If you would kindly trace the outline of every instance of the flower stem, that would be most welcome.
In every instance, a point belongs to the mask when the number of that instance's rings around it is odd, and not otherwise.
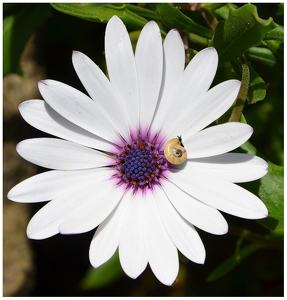
[[[236,103],[233,109],[230,117],[228,122],[238,122],[240,118],[248,93],[249,86],[250,80],[250,73],[247,60],[246,59],[244,55],[238,58],[242,66],[242,83],[237,99]]]

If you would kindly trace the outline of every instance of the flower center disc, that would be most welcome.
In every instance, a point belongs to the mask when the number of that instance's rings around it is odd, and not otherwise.
[[[163,152],[159,144],[155,144],[155,140],[151,143],[142,139],[138,139],[130,144],[125,144],[117,155],[117,159],[116,164],[118,172],[117,177],[121,179],[120,183],[126,183],[129,189],[131,187],[135,189],[140,188],[142,189],[147,188],[152,188],[152,185],[158,183],[162,174],[167,168],[167,161],[164,156]]]

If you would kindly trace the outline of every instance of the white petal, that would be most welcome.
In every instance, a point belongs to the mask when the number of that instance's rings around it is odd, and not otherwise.
[[[69,211],[69,207],[71,210],[75,204],[75,203],[70,202],[68,207],[66,200],[64,201],[59,200],[58,202],[56,199],[51,201],[39,210],[32,218],[29,223],[27,227],[27,235],[30,239],[34,239],[38,240],[48,238],[59,233],[58,226]]]
[[[106,168],[97,168],[99,169],[94,169],[70,171],[55,170],[42,173],[29,178],[23,181],[12,188],[7,195],[8,199],[18,202],[26,203],[30,203],[46,201],[51,200],[65,192],[72,189],[77,189],[83,186],[96,181],[100,181],[112,177],[116,171]]]
[[[164,116],[164,112],[166,108],[168,102],[168,98],[171,92],[182,75],[184,70],[185,62],[185,52],[183,42],[179,33],[176,29],[174,29],[169,31],[164,41],[163,48],[163,76],[157,111],[153,122],[152,129],[158,131],[162,123],[162,119]]]
[[[117,206],[111,213],[98,227],[95,233],[91,242],[89,252],[89,256],[91,264],[94,268],[97,268],[103,264],[111,258],[115,252],[119,244],[121,230],[122,228],[122,223],[128,206],[130,202],[131,197],[131,193],[127,192]]]
[[[58,139],[48,138],[37,138],[21,141],[16,147],[17,152],[25,159],[30,162],[43,167],[52,169],[69,170],[86,169],[110,165],[113,163],[111,157],[95,150],[67,141]]]
[[[119,137],[118,132],[113,126],[105,111],[87,96],[79,91],[63,83],[52,80],[46,80],[38,82],[39,89],[42,96],[49,105],[58,113],[68,120],[90,132],[101,137],[102,138],[114,143],[120,143],[121,139]]]
[[[192,108],[197,106],[197,104],[200,99],[208,90],[214,78],[216,72],[218,61],[218,56],[216,50],[213,48],[206,48],[198,53],[191,61],[186,68],[181,78],[176,87],[172,92],[169,98],[162,128],[163,133],[167,135],[174,130],[174,122],[180,119],[187,109],[192,111]]]
[[[183,139],[183,143],[186,150],[188,158],[195,158],[212,156],[222,154],[231,151],[240,146],[249,139],[253,132],[252,127],[246,124],[234,122],[230,122],[219,125],[213,126],[194,134],[190,137]]]
[[[262,159],[256,156],[251,155],[247,154],[233,153],[227,153],[215,156],[193,159],[188,159],[185,169],[192,170],[201,173],[206,174],[220,178],[224,180],[236,183],[247,182],[251,181],[256,180],[266,175],[268,171],[268,164]]]
[[[259,198],[250,192],[235,184],[209,175],[196,172],[191,169],[187,171],[183,170],[169,174],[169,179],[177,185],[181,189],[195,198],[209,205],[229,214],[243,218],[250,219],[259,219],[267,217],[268,213],[267,208]]]
[[[174,128],[174,131],[170,134],[168,138],[180,135],[183,137],[185,137],[188,131],[188,136],[198,132],[216,120],[226,112],[231,106],[235,100],[237,96],[241,86],[241,82],[237,80],[229,80],[219,84],[208,91],[196,104],[197,105],[186,109],[179,118],[172,120]]]
[[[111,84],[105,75],[97,65],[88,57],[82,53],[75,51],[74,50],[72,58],[74,67],[83,85],[93,100],[94,100],[98,107],[101,107],[103,112],[107,115],[108,119],[113,123],[115,128],[119,131],[122,136],[127,138],[129,135],[129,131],[126,116],[124,111],[122,108],[123,103],[121,103],[117,97]]]
[[[93,182],[87,181],[87,184],[77,187],[73,188],[73,185],[68,190],[52,200],[36,213],[30,221],[27,228],[27,234],[29,238],[36,239],[43,239],[59,233],[58,227],[69,214],[75,210],[76,212],[79,206],[91,195],[97,195],[95,198],[97,199],[110,190],[115,184],[114,180],[104,180],[104,182],[102,178]]]
[[[160,214],[165,227],[170,237],[179,251],[189,259],[197,263],[203,264],[205,259],[205,251],[204,246],[197,232],[192,225],[182,218],[171,204],[163,190],[161,188],[157,188],[153,191],[155,192],[155,197]]]
[[[161,96],[164,101],[176,84],[181,77],[183,73],[185,65],[185,52],[183,42],[179,33],[176,29],[172,29],[174,30],[170,30],[165,39],[163,46],[164,59],[163,62],[164,69],[162,87],[163,92]]]
[[[140,94],[140,124],[145,133],[150,125],[155,111],[161,86],[163,66],[163,54],[160,30],[155,21],[151,21],[143,28],[137,43],[135,57],[138,74]]]
[[[139,128],[139,90],[138,79],[134,55],[130,39],[128,33],[124,24],[117,16],[113,16],[107,24],[105,36],[105,54],[108,72],[110,81],[118,96],[128,117],[129,126],[135,130]]]
[[[138,277],[145,269],[147,265],[147,259],[144,246],[142,231],[142,224],[143,220],[142,215],[142,192],[138,191],[130,201],[129,207],[126,212],[122,227],[119,246],[119,252],[120,262],[123,269],[127,275],[134,279]]]
[[[91,230],[98,226],[113,210],[121,199],[126,189],[122,186],[113,186],[109,180],[103,182],[100,188],[92,190],[83,197],[81,197],[81,204],[66,217],[59,227],[59,232],[62,234],[74,234],[86,232]],[[104,193],[100,193],[103,188],[105,191]]]
[[[207,232],[218,235],[226,234],[228,230],[228,225],[226,221],[219,211],[213,207],[207,205],[199,201],[179,188],[177,185],[170,182],[164,182],[162,186],[169,199],[174,206],[181,215],[188,221],[197,227]],[[173,180],[176,182],[178,180]]]
[[[25,121],[34,127],[40,130],[53,135],[85,146],[110,152],[113,148],[110,143],[103,139],[87,131],[64,118],[54,110],[45,102],[41,100],[29,100],[20,104],[18,108],[21,114]]]
[[[147,258],[151,268],[153,272],[160,282],[166,285],[171,285],[175,280],[178,274],[179,266],[178,255],[177,250],[175,246],[169,236],[163,224],[152,192],[148,191],[146,196],[143,202],[143,234]]]

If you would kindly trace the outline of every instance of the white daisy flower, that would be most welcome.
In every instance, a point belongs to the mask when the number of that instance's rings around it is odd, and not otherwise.
[[[267,163],[259,157],[245,154],[227,153],[241,145],[250,138],[253,131],[249,125],[234,122],[205,128],[228,110],[236,98],[240,88],[240,81],[229,80],[209,89],[216,73],[218,58],[215,48],[208,48],[198,53],[184,70],[185,56],[183,43],[177,30],[171,30],[166,37],[163,45],[159,28],[153,20],[143,28],[134,54],[127,30],[120,19],[115,16],[107,24],[105,39],[105,53],[109,79],[88,57],[79,52],[74,52],[72,59],[75,70],[90,97],[63,83],[52,80],[39,81],[39,89],[44,100],[29,100],[19,105],[20,113],[29,124],[40,130],[60,138],[35,138],[22,141],[17,146],[18,153],[25,159],[39,166],[53,170],[33,176],[14,187],[8,194],[8,198],[14,201],[26,203],[52,200],[33,216],[27,228],[27,236],[32,239],[44,239],[57,234],[74,234],[86,232],[98,227],[90,245],[89,256],[92,265],[96,268],[108,261],[118,248],[121,267],[130,278],[137,278],[149,264],[156,277],[165,285],[171,285],[177,277],[179,267],[178,250],[193,262],[203,264],[205,260],[205,248],[194,226],[212,234],[221,235],[228,231],[227,222],[219,211],[247,219],[259,219],[268,216],[267,208],[255,195],[235,184],[259,179],[267,173]],[[187,154],[186,162],[177,165],[169,163],[163,147],[171,140],[183,145]],[[176,162],[182,155],[174,152]]]

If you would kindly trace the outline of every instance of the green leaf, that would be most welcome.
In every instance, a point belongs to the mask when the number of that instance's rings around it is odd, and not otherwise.
[[[221,20],[218,24],[211,44],[217,49],[219,56],[219,63],[221,64],[229,61],[242,55],[251,47],[256,45],[265,38],[266,33],[270,31],[276,27],[276,25],[271,18],[264,20],[260,19],[258,15],[256,6],[250,4],[246,4],[240,8],[228,11],[230,12],[226,21]]]
[[[273,53],[272,51],[266,48],[260,47],[251,47],[246,53],[246,57],[250,60],[267,66],[280,73],[280,74],[283,73],[283,65],[277,58]]]
[[[253,104],[264,99],[266,95],[266,90],[269,84],[266,84],[264,81],[256,72],[252,67],[251,65],[249,66],[250,72],[250,85],[247,100],[248,104]]]
[[[243,114],[244,113],[241,113],[239,121],[241,123],[247,124],[247,122]]]
[[[109,5],[108,3],[79,3],[80,6],[84,6],[95,7],[101,7]],[[116,3],[115,5],[117,5]]]
[[[151,6],[160,19],[167,27],[171,28],[175,28],[180,31],[192,33],[208,39],[211,39],[214,33],[213,30],[207,28],[194,22],[194,21],[186,16],[177,8],[167,3],[150,3]]]
[[[114,255],[107,262],[101,266],[99,268],[95,269],[92,267],[90,268],[85,277],[81,283],[81,287],[83,290],[87,290],[103,288],[109,286],[110,286],[118,280],[124,275],[124,271],[122,269],[120,264],[119,259],[118,251],[116,251]]]
[[[210,11],[214,11],[218,9],[219,9],[225,5],[224,3],[201,3],[201,6],[209,10]]]
[[[211,273],[207,279],[207,282],[211,282],[216,280],[224,276],[234,269],[239,263],[238,260],[238,254],[241,262],[243,260],[253,253],[264,246],[257,244],[252,244],[248,246],[247,246],[239,251],[238,251],[237,255],[233,255],[230,257],[224,262],[215,270]]]
[[[258,195],[263,202],[264,202],[268,209],[269,214],[268,218],[264,219],[258,220],[258,223],[267,228],[273,230],[277,230],[284,229],[284,169],[282,166],[278,166],[268,161],[269,166],[267,175],[263,177],[260,181],[261,181],[261,185],[258,191]]]
[[[190,33],[186,33],[187,38],[192,42],[198,45],[200,45],[204,47],[208,47],[209,41],[208,39],[204,38],[194,34]]]
[[[227,4],[223,6],[222,6],[214,11],[214,13],[217,18],[221,18],[225,20],[228,18],[229,12],[231,10],[237,9],[238,7],[236,5],[232,4]]]
[[[127,8],[132,12],[136,14],[149,20],[161,21],[160,20],[159,18],[154,11],[143,8],[140,7],[135,5],[129,4],[127,4]]]
[[[140,7],[136,5],[130,4],[113,3],[112,5],[117,7],[118,8],[122,8],[124,9],[125,7],[130,11],[136,14],[149,20],[151,20],[160,21],[158,17],[155,13],[154,11],[144,8]],[[109,8],[109,4],[107,3],[81,3],[81,6],[98,7],[108,6]]]
[[[266,40],[276,40],[282,42],[284,42],[284,27],[279,25],[277,26],[279,27],[277,27],[266,34],[265,39]]]
[[[11,14],[4,18],[3,25],[3,75],[13,72],[19,72],[19,62],[21,54],[29,38],[32,33],[43,20],[49,16],[50,12],[50,5],[46,4],[27,4],[22,7],[22,9],[15,14]]]
[[[284,229],[284,167],[280,166],[274,164],[267,160],[268,164],[268,173],[264,177],[259,180],[247,183],[241,185],[259,197],[263,201],[266,206],[268,210],[268,217],[257,221],[258,223],[268,229],[273,230],[279,230]],[[247,142],[239,148],[242,152],[259,156],[263,157],[250,142]]]
[[[60,12],[76,17],[89,21],[96,22],[106,23],[113,17],[111,16],[117,15],[124,23],[128,28],[137,29],[142,29],[148,21],[140,16],[130,11],[125,4],[120,6],[112,5],[98,6],[94,7],[89,5],[88,6],[84,5],[80,5],[79,3],[52,3],[51,5]]]
[[[271,40],[266,40],[265,42],[268,48],[272,51],[282,64],[284,63],[284,54],[283,43],[279,42],[281,41]]]

